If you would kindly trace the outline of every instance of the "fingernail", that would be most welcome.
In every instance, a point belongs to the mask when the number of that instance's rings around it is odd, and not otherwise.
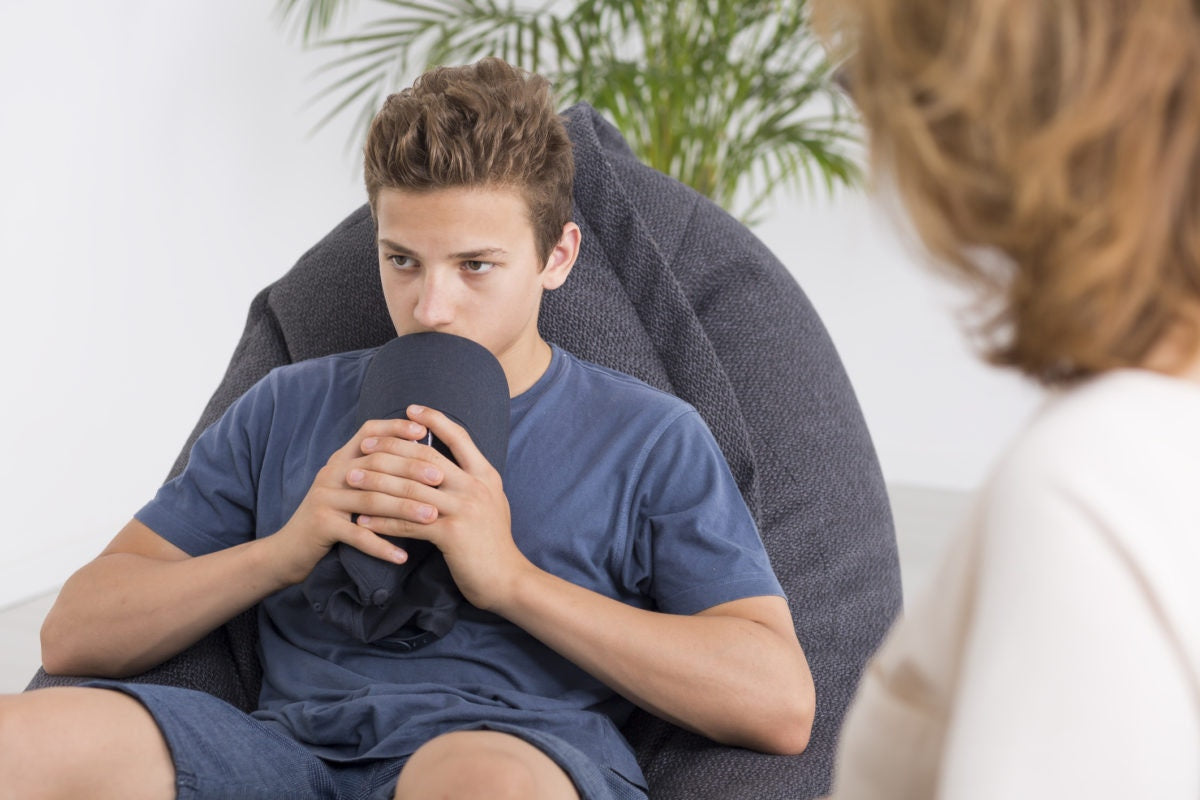
[[[378,439],[373,437],[363,440],[363,449],[374,449],[378,444]]]
[[[426,409],[422,406],[418,405],[410,405],[408,409],[411,414],[419,415],[424,413]]]
[[[424,520],[429,520],[433,518],[435,513],[434,508],[427,506],[423,506],[418,509],[418,516]]]
[[[360,483],[364,477],[363,471],[355,469],[350,471],[347,477],[349,482],[353,484]]]
[[[356,520],[358,525],[365,527],[369,527],[372,523],[372,519],[368,516],[363,515],[359,515]]]
[[[428,481],[437,481],[441,476],[439,471],[432,467],[426,467],[423,472],[423,477]]]
[[[403,550],[397,549],[392,551],[391,557],[394,562],[398,564],[404,564],[407,560],[407,553]]]

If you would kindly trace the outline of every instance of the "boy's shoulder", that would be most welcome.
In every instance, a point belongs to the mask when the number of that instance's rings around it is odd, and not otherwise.
[[[514,417],[531,415],[558,430],[579,426],[634,440],[655,441],[669,429],[684,437],[695,435],[704,424],[695,408],[680,398],[623,372],[576,357],[556,347],[545,397],[513,398]]]
[[[273,367],[239,397],[230,410],[239,409],[237,413],[254,417],[267,416],[304,417],[323,407],[339,407],[356,402],[371,356],[379,348],[370,348],[315,357]]]
[[[337,353],[314,357],[273,367],[264,378],[265,382],[278,386],[318,385],[325,383],[336,383],[348,380],[360,380],[372,356],[379,348],[374,347],[364,349]]]
[[[634,404],[661,412],[680,412],[692,410],[692,406],[678,397],[629,374],[580,358],[552,345],[564,362],[564,366],[570,380],[580,386],[580,390],[593,392],[597,402]]]

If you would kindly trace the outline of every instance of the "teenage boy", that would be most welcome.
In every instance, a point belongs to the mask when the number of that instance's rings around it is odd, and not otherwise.
[[[644,798],[644,780],[619,728],[634,704],[721,742],[777,753],[798,753],[807,743],[814,707],[812,682],[781,591],[719,448],[693,408],[626,376],[576,359],[539,338],[537,324],[541,295],[565,282],[579,252],[580,229],[570,221],[573,154],[546,81],[489,58],[469,67],[434,70],[388,101],[372,125],[365,152],[366,186],[375,218],[382,290],[398,336],[427,330],[455,334],[482,344],[503,367],[512,400],[509,448],[504,483],[465,431],[436,409],[409,407],[408,419],[353,422],[360,386],[374,350],[342,354],[277,369],[243,396],[198,440],[183,474],[163,487],[98,557],[67,582],[43,629],[43,657],[48,672],[122,677],[136,674],[179,652],[244,609],[258,604],[264,677],[259,709],[252,716],[192,689],[104,682],[0,698],[0,793],[31,797],[148,798]],[[382,536],[428,540],[440,550],[467,604],[445,636],[409,653],[362,643],[319,618],[300,587],[318,562],[338,543],[400,565],[408,555]],[[451,449],[453,460],[418,442],[429,432]]]

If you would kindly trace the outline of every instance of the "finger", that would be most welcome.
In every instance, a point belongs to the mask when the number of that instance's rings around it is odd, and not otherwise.
[[[388,420],[371,420],[364,423],[349,441],[339,449],[331,459],[338,458],[345,460],[354,458],[362,454],[363,443],[366,439],[387,437],[414,441],[425,436],[427,432],[423,426],[410,420],[401,418]]]
[[[464,471],[474,474],[491,469],[491,465],[479,450],[466,430],[441,412],[418,405],[410,405],[407,410],[410,419],[424,425],[442,442],[451,450],[457,463]]]
[[[437,506],[425,500],[394,496],[386,493],[363,490],[352,490],[354,496],[346,501],[348,519],[359,521],[363,517],[387,517],[407,520],[417,524],[431,522],[439,516],[439,510]]]
[[[386,446],[381,444],[379,450],[354,460],[345,465],[346,484],[359,488],[363,486],[359,478],[351,479],[351,472],[376,473],[380,475],[414,482],[431,487],[436,487],[441,484],[445,477],[445,470],[438,465],[438,459],[448,467],[451,463],[439,454],[429,452],[432,448],[408,443],[411,449],[402,454],[385,452],[382,448]],[[372,484],[368,487],[383,491],[389,491],[388,487],[378,484]],[[391,442],[401,442],[392,438]]]
[[[445,497],[437,488],[407,477],[401,477],[390,473],[355,467],[347,471],[346,480],[348,487],[360,490],[364,493],[379,496],[370,498],[356,498],[352,501],[355,506],[354,511],[358,513],[381,513],[380,505],[390,500],[400,501],[436,507],[440,498]],[[385,504],[381,512],[386,513],[390,510]],[[364,509],[363,505],[371,503],[371,508]]]
[[[360,516],[357,522],[359,526],[381,536],[401,537],[428,541],[436,545],[439,537],[437,528],[429,524],[415,523],[409,520],[382,516]]]
[[[446,470],[454,467],[454,463],[433,448],[427,445],[393,437],[369,437],[362,442],[362,449],[367,460],[360,459],[350,466],[360,466],[405,476],[433,485],[439,483],[444,477]]]
[[[384,516],[408,519],[416,523],[432,521],[440,515],[439,509],[434,505],[422,499],[399,498],[391,495],[348,487],[343,489],[327,490],[323,496],[323,502],[327,508],[333,512],[332,516],[336,522],[348,522],[354,525],[361,516]],[[330,520],[326,519],[322,524],[329,526]]]
[[[338,526],[337,539],[343,543],[376,558],[393,563],[402,564],[408,560],[408,552],[386,540],[366,526],[347,521]]]
[[[405,418],[395,418],[379,420],[369,420],[360,427],[358,438],[363,439],[378,437],[386,437],[402,439],[408,441],[419,441],[427,437],[428,432],[424,425]]]

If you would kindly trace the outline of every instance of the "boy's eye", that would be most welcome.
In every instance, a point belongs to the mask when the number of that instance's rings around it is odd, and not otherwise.
[[[467,271],[474,274],[481,274],[489,272],[497,266],[493,262],[475,261],[467,261],[463,263],[463,268]]]
[[[415,266],[415,262],[410,256],[398,255],[391,255],[387,257],[394,267],[405,269]]]

